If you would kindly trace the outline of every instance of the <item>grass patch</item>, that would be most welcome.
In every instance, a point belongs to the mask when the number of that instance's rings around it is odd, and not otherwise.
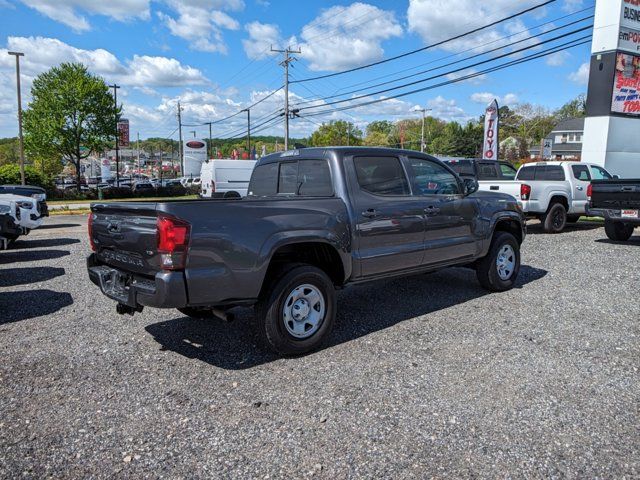
[[[87,208],[70,208],[66,206],[54,210],[50,210],[49,213],[50,216],[69,215],[77,215],[88,214],[92,211]]]

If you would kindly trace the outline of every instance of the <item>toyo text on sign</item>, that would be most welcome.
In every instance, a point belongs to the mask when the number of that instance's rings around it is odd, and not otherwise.
[[[497,100],[494,100],[487,108],[485,112],[484,138],[483,147],[483,153],[482,158],[488,160],[497,160],[498,156],[498,139],[499,117],[499,109]]]

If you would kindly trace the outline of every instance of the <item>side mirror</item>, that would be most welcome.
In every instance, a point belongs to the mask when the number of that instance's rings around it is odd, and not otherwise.
[[[474,178],[468,178],[468,177],[463,179],[464,189],[464,194],[466,195],[470,195],[478,191],[479,187],[478,181]]]
[[[620,179],[620,176],[618,175],[614,175],[616,174],[612,175],[612,178],[615,179]]]

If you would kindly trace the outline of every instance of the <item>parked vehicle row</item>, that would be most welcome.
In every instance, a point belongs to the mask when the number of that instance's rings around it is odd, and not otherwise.
[[[239,160],[213,159],[202,164],[200,176],[201,197],[205,198],[220,197],[243,197],[247,195],[249,181],[254,168],[257,162],[250,160]]]
[[[26,235],[33,229],[38,228],[41,224],[44,217],[48,216],[48,207],[46,203],[46,194],[43,188],[34,186],[12,185],[0,185],[0,248],[7,249],[8,245],[22,235]]]
[[[268,347],[282,355],[300,354],[317,348],[331,331],[336,315],[336,289],[368,281],[437,270],[453,266],[468,266],[475,269],[479,283],[491,292],[512,289],[520,270],[520,248],[527,230],[522,210],[513,197],[497,192],[479,192],[476,179],[462,178],[436,158],[413,151],[377,148],[332,147],[303,149],[263,156],[253,169],[246,198],[178,201],[94,203],[89,218],[89,236],[93,252],[87,259],[88,276],[106,296],[116,301],[117,312],[133,314],[146,306],[177,309],[187,315],[199,318],[227,315],[226,310],[237,305],[254,305],[257,311],[259,336]]]

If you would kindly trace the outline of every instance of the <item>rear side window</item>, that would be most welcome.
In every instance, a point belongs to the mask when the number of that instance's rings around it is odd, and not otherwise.
[[[451,169],[455,171],[458,175],[463,176],[468,176],[475,177],[475,173],[473,163],[469,160],[455,160],[447,162],[447,163]]]
[[[248,191],[248,195],[261,196],[268,196],[277,194],[278,182],[278,177],[279,163],[270,163],[262,165],[256,167],[252,173]]]
[[[517,175],[517,179],[520,180],[534,180],[535,176],[535,166],[530,166],[532,167],[522,167]]]
[[[499,175],[497,167],[497,164],[493,163],[485,162],[479,162],[477,166],[478,166],[478,180],[493,179],[498,179]]]
[[[607,179],[611,179],[613,178],[611,174],[603,168],[595,166],[591,166],[592,173],[593,179],[598,180]]]
[[[501,163],[500,166],[501,173],[503,178],[505,178],[509,180],[514,180],[516,176],[517,170],[512,165]]]
[[[327,160],[305,160],[299,162],[298,177],[298,195],[305,196],[332,196],[334,192],[329,166]]]
[[[298,162],[285,162],[280,164],[277,193],[282,194],[296,194],[297,188]]]
[[[394,157],[355,157],[354,161],[358,183],[362,189],[372,194],[393,196],[404,195],[409,195],[409,186],[406,176],[398,158]]]
[[[590,176],[588,168],[586,165],[572,165],[572,170],[574,178],[581,181],[590,181]]]

